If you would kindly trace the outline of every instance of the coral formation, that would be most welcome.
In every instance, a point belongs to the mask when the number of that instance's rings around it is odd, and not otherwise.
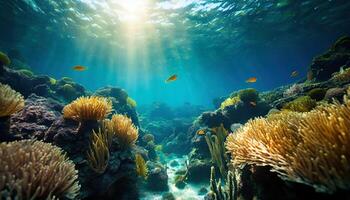
[[[233,97],[230,97],[226,99],[221,103],[220,108],[220,109],[224,109],[225,107],[235,105],[239,103],[240,102],[241,102],[240,98],[237,96]]]
[[[4,66],[2,65],[8,66],[11,62],[8,56],[4,53],[0,51],[0,64],[1,66],[0,67]]]
[[[325,96],[327,90],[322,88],[315,88],[313,89],[308,92],[307,93],[308,96],[317,101],[321,101]]]
[[[6,117],[11,115],[16,112],[17,112],[23,108],[24,106],[24,99],[22,95],[14,90],[9,86],[5,84],[1,84],[0,82],[0,95],[1,93],[0,100],[0,117]]]
[[[213,134],[206,134],[205,137],[207,143],[209,148],[212,160],[213,163],[218,167],[220,172],[223,177],[226,175],[227,168],[226,163],[227,158],[225,146],[225,142],[226,138],[228,135],[228,133],[222,124],[220,127],[216,127],[212,129]]]
[[[282,178],[291,181],[301,183],[312,186],[318,191],[332,193],[339,189],[350,189],[350,169],[348,163],[350,156],[350,133],[348,127],[350,127],[350,100],[346,97],[343,104],[335,103],[322,105],[311,111],[306,113],[288,112],[281,112],[278,116],[271,119],[259,118],[251,120],[235,133],[228,136],[226,146],[233,156],[232,162],[234,166],[240,166],[247,164],[262,166],[270,166],[272,171],[277,173]]]
[[[72,119],[79,122],[83,121],[94,120],[101,120],[105,118],[111,111],[112,109],[112,105],[110,101],[106,98],[94,96],[89,96],[91,97],[80,97],[64,107],[63,112],[64,117],[67,118]]]
[[[284,97],[289,97],[294,96],[301,93],[303,90],[303,88],[301,84],[293,84],[293,85],[289,87],[289,88],[284,91],[283,96]]]
[[[14,142],[0,144],[0,196],[6,199],[74,199],[78,197],[80,186],[77,179],[78,178],[78,174],[72,161],[68,160],[67,156],[63,153],[61,149],[48,143],[30,140],[23,140]]]
[[[146,134],[142,137],[142,141],[146,143],[146,144],[152,141],[154,141],[155,138],[153,137],[155,136],[149,133],[147,134]]]
[[[136,101],[130,97],[127,97],[127,104],[132,107],[135,108],[137,105]]]
[[[316,105],[316,100],[312,99],[308,96],[301,96],[294,100],[285,104],[282,109],[287,110],[299,112],[307,112],[313,109]]]
[[[90,148],[87,153],[87,160],[89,165],[96,173],[100,174],[104,173],[108,165],[110,155],[109,152],[109,147],[111,142],[111,138],[109,133],[107,132],[109,131],[101,131],[101,129],[96,133],[94,130],[91,136],[91,141]]]
[[[148,173],[148,169],[145,161],[141,154],[136,154],[135,156],[136,172],[138,175],[139,176],[145,178],[143,179],[147,179]]]
[[[213,167],[211,167],[210,180],[210,190],[211,190],[208,195],[210,199],[217,200],[236,200],[237,198],[237,185],[236,178],[232,172],[230,170],[227,175],[226,184],[224,188],[222,188],[222,184],[220,178],[219,181],[216,181],[215,174],[215,168]]]
[[[257,102],[259,98],[259,94],[257,90],[253,88],[249,88],[245,89],[238,91],[238,95],[240,100],[245,103],[253,102]]]
[[[350,68],[344,69],[344,71],[342,67],[341,70],[333,75],[332,80],[338,82],[346,82],[350,81]]]
[[[119,146],[123,149],[130,147],[135,144],[138,138],[138,130],[133,124],[130,118],[127,117],[123,115],[117,114],[116,114],[112,116],[111,120],[106,120],[106,126],[109,131],[114,133],[118,141]]]

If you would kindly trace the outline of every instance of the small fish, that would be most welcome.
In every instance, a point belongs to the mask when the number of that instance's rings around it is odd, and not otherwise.
[[[294,77],[293,78],[298,76],[299,75],[298,71],[293,71],[290,76],[290,77]]]
[[[72,67],[73,70],[78,71],[85,71],[87,68],[83,66],[79,65]]]
[[[201,129],[197,131],[196,134],[200,135],[204,135],[205,133],[206,132],[202,129]]]
[[[257,79],[256,77],[251,77],[247,79],[246,82],[247,83],[254,83],[258,80]]]
[[[251,101],[250,103],[249,101],[250,105],[252,105],[254,107],[257,105],[256,102]]]
[[[177,75],[175,74],[171,76],[165,81],[167,83],[177,80]]]

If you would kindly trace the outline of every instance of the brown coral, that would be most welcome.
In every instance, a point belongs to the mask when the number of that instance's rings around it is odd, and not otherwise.
[[[234,134],[228,135],[226,146],[233,156],[232,163],[236,166],[240,166],[244,164],[250,164],[262,166],[271,166],[273,171],[277,172],[281,178],[292,181],[302,183],[313,186],[318,191],[327,192],[331,193],[339,189],[350,189],[350,167],[349,163],[350,155],[350,134],[349,130],[350,124],[350,101],[346,97],[342,106],[338,103],[323,105],[310,112],[305,113],[287,112],[283,112],[276,114],[271,118],[259,118],[251,120]]]
[[[107,99],[103,97],[92,96],[90,97],[80,97],[71,103],[64,107],[63,112],[64,117],[78,121],[99,120],[101,120],[105,118],[112,110],[112,102]]]
[[[126,116],[118,114],[114,115],[113,115],[111,120],[106,120],[106,126],[109,131],[114,133],[114,134],[117,138],[119,144],[122,149],[128,148],[129,147],[135,144],[138,138],[138,130],[133,124],[131,119]]]
[[[23,108],[24,106],[24,99],[22,95],[14,90],[9,86],[5,84],[1,84],[0,82],[0,95],[1,93],[0,100],[0,117],[6,117],[11,115],[17,112]]]
[[[75,199],[79,193],[80,187],[77,179],[78,177],[75,167],[72,161],[68,160],[67,156],[63,153],[61,149],[48,143],[30,140],[24,140],[13,142],[0,144],[0,196],[6,199],[17,199],[21,200],[34,199],[45,199],[62,198]]]

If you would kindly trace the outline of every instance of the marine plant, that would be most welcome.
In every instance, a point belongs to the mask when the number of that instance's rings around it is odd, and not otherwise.
[[[34,75],[34,74],[31,70],[25,69],[22,69],[18,70],[19,73],[25,76],[29,77],[33,77]]]
[[[107,98],[94,96],[89,96],[91,97],[80,97],[75,100],[69,104],[65,106],[63,110],[63,114],[64,118],[72,119],[79,122],[91,120],[103,120],[112,110],[112,103]]]
[[[235,97],[230,97],[226,99],[221,103],[220,108],[221,110],[228,106],[230,106],[238,104],[240,102],[241,102],[240,98],[237,96],[233,96]]]
[[[301,96],[294,100],[283,105],[282,109],[285,110],[287,110],[299,112],[307,112],[311,110],[315,107],[316,107],[316,100],[315,100],[308,96]]]
[[[127,97],[127,103],[130,107],[135,108],[137,105],[136,101],[130,97]]]
[[[57,81],[55,78],[49,77],[49,81],[51,85],[56,85]]]
[[[111,120],[107,120],[105,121],[106,127],[108,131],[113,132],[116,137],[118,141],[119,146],[123,149],[125,149],[130,147],[135,144],[138,138],[138,130],[133,124],[131,119],[126,116],[120,114],[116,114],[112,116]]]
[[[136,154],[135,157],[136,171],[137,175],[144,178],[145,179],[147,179],[148,173],[148,169],[146,163],[141,154]]]
[[[237,183],[236,178],[234,173],[230,171],[227,173],[226,184],[223,188],[222,185],[221,180],[217,181],[216,182],[215,173],[215,167],[211,166],[210,183],[210,191],[208,195],[211,199],[218,200],[236,200],[237,198]]]
[[[7,143],[0,143],[0,196],[5,199],[17,199],[21,200],[38,199],[76,199],[79,193],[80,187],[78,180],[78,172],[75,168],[74,164],[59,147],[57,147],[51,144],[33,140],[23,140]]]
[[[22,95],[14,90],[9,86],[5,84],[0,83],[0,117],[7,117],[23,109],[24,105],[24,99]]]
[[[271,166],[271,171],[275,172],[283,179],[312,186],[319,192],[333,193],[338,189],[350,189],[350,168],[348,163],[350,158],[350,134],[349,130],[350,124],[350,100],[345,96],[344,104],[336,103],[322,105],[309,112],[304,113],[292,112],[282,112],[271,118],[257,118],[248,122],[234,134],[228,136],[226,145],[227,149],[232,155],[232,164],[237,167],[247,164],[261,166]]]
[[[104,173],[108,165],[110,155],[109,153],[109,149],[111,142],[112,139],[108,131],[106,130],[101,131],[101,129],[96,133],[94,130],[91,136],[91,142],[90,147],[87,153],[87,160],[89,165],[96,173],[100,174]]]
[[[228,133],[221,123],[221,126],[213,128],[211,132],[213,132],[213,134],[208,133],[205,135],[205,139],[209,149],[211,156],[212,162],[218,167],[221,174],[224,178],[226,176],[227,166],[226,166],[228,158],[227,158],[225,146],[225,141],[228,134]]]
[[[8,66],[11,62],[8,56],[4,53],[0,51],[0,67],[4,66]]]
[[[327,90],[323,88],[315,88],[313,89],[308,92],[307,93],[308,96],[317,101],[321,101],[325,96]]]
[[[241,101],[245,103],[253,102],[257,102],[259,98],[259,94],[257,90],[253,88],[249,88],[245,89],[238,91],[238,96]]]

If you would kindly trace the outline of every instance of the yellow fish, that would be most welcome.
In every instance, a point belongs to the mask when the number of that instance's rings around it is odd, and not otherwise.
[[[204,135],[205,133],[206,132],[202,129],[201,129],[197,131],[196,134],[200,135]]]
[[[85,71],[87,68],[83,66],[79,65],[72,67],[73,70],[78,71]]]
[[[294,77],[293,78],[299,75],[298,71],[293,71],[290,76],[290,77]]]
[[[165,81],[167,83],[177,80],[177,75],[175,74],[171,76]]]
[[[247,83],[254,83],[258,80],[257,79],[256,77],[251,77],[247,79],[246,82]]]

